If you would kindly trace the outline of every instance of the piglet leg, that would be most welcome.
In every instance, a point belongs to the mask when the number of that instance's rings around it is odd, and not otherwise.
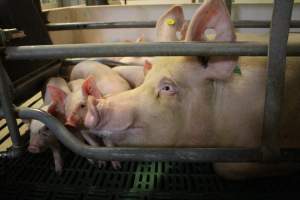
[[[88,131],[81,131],[81,134],[83,138],[84,138],[86,142],[92,146],[98,147],[100,146],[98,142],[96,141],[96,137],[95,139]],[[104,168],[106,165],[106,161],[102,161],[98,160],[97,163],[99,168]],[[90,159],[89,160],[90,162]]]
[[[56,142],[50,146],[51,150],[52,150],[54,162],[55,168],[55,172],[59,175],[61,175],[63,170],[63,160],[61,155],[60,144],[57,142]]]
[[[121,169],[121,163],[118,161],[111,161],[111,163],[112,165],[115,170]],[[113,144],[110,139],[108,139],[104,137],[103,136],[103,141],[105,145],[105,146],[109,147],[113,147]]]

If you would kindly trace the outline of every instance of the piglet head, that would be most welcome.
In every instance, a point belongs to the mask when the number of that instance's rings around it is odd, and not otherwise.
[[[30,137],[28,149],[29,152],[34,153],[40,153],[44,151],[48,148],[52,146],[56,143],[57,143],[56,139],[53,133],[48,129],[46,125],[41,122],[37,120],[32,120],[29,122]],[[49,106],[46,106],[41,109],[47,112],[60,120],[62,120],[61,118],[61,114],[60,114],[55,110],[53,105]]]
[[[72,127],[77,127],[82,125],[85,116],[87,111],[87,100],[88,96],[92,96],[96,98],[98,98],[102,97],[102,95],[100,91],[97,87],[95,79],[93,76],[90,76],[84,80],[79,90],[73,91],[67,96],[66,101],[65,109],[66,113],[66,122],[65,124]]]
[[[28,148],[27,148],[29,152],[34,153],[40,153],[46,150],[49,146],[54,137],[54,136],[45,125],[40,122],[36,120],[33,120],[30,125],[30,139]]]

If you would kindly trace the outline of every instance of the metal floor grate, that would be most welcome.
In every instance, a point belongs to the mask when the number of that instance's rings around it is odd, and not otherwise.
[[[292,197],[300,197],[299,187],[300,183],[300,176],[295,176],[255,180],[234,182],[235,181],[226,181],[215,175],[210,164],[206,163],[153,162],[122,162],[122,170],[113,170],[110,165],[102,169],[92,166],[86,159],[76,155],[67,150],[64,150],[64,159],[65,163],[63,175],[59,176],[54,173],[51,151],[46,152],[38,155],[34,155],[27,153],[21,158],[14,160],[0,160],[0,199],[26,199],[30,200],[41,199],[50,200],[54,199],[65,200],[76,200],[123,199],[141,199],[145,200],[152,199],[158,200],[181,199],[240,199],[288,199]]]

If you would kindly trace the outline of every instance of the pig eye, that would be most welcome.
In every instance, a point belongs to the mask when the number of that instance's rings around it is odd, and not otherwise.
[[[80,108],[85,108],[87,106],[84,104],[80,104]]]
[[[171,95],[175,95],[177,93],[177,89],[176,86],[170,83],[165,83],[161,85],[159,90],[159,94]]]

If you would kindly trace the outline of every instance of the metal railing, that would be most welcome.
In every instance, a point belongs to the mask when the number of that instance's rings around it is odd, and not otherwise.
[[[55,31],[72,30],[93,29],[104,29],[135,28],[155,28],[156,22],[157,21],[131,21],[109,22],[101,22],[92,21],[88,22],[80,22],[58,23],[48,23],[46,26],[49,32],[50,31]],[[233,21],[235,28],[270,28],[272,22],[268,21],[244,20],[239,20],[237,21]],[[300,28],[300,21],[298,20],[294,20],[296,21],[291,21],[290,26],[292,28]]]
[[[8,47],[1,49],[6,59],[42,59],[76,57],[90,57],[97,56],[101,57],[114,56],[177,56],[181,55],[192,56],[220,55],[227,56],[269,56],[267,90],[264,119],[264,131],[262,137],[263,144],[261,148],[250,149],[248,148],[122,148],[92,147],[85,144],[80,141],[65,128],[57,119],[46,113],[38,110],[26,108],[13,108],[11,99],[5,97],[8,89],[7,85],[4,80],[4,74],[0,72],[1,88],[1,105],[0,115],[5,116],[7,120],[15,120],[16,115],[21,118],[28,119],[36,119],[45,123],[48,127],[62,143],[76,153],[89,158],[103,160],[145,160],[202,161],[241,162],[272,161],[291,161],[300,162],[300,149],[279,149],[279,124],[284,84],[285,56],[300,56],[300,48],[299,44],[287,45],[291,13],[292,12],[293,0],[275,0],[271,29],[271,35],[269,45],[253,43],[163,43],[127,44],[81,44]],[[9,126],[15,149],[20,145],[18,133],[15,129],[16,125],[12,123],[7,125]],[[12,154],[6,153],[0,154],[9,157],[13,157],[17,155],[12,150]],[[0,68],[4,68],[0,62]]]

